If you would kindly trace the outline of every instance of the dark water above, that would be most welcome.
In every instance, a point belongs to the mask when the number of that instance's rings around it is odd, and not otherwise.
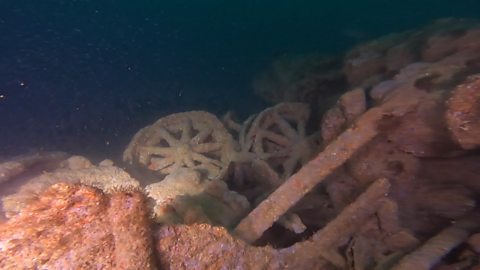
[[[244,116],[263,108],[267,105],[252,92],[252,78],[280,54],[317,52],[324,54],[339,54],[356,44],[389,33],[415,28],[441,17],[480,17],[480,0],[444,1],[266,1],[176,1],[169,3],[162,1],[100,1],[0,0],[0,156],[10,155],[39,150],[61,150],[90,156],[117,157],[137,130],[158,118],[176,112],[190,110],[206,110],[219,115],[231,109]]]

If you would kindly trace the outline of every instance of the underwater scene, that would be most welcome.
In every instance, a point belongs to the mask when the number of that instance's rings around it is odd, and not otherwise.
[[[480,269],[480,0],[400,1],[270,1],[48,0],[0,0],[0,269],[268,269],[387,270],[434,269],[439,270]]]

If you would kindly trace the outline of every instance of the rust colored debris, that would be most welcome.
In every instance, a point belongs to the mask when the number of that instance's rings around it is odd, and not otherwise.
[[[392,259],[403,253],[410,250],[418,245],[419,241],[409,230],[404,228],[399,216],[399,206],[390,195],[388,198],[384,198],[376,213],[360,225],[360,229],[352,236],[344,253],[347,263],[346,268],[355,270],[372,269],[376,264],[376,269],[386,269],[385,265],[391,264]]]
[[[455,222],[449,227],[445,229],[429,240],[416,250],[404,257],[397,265],[392,268],[394,270],[408,270],[412,269],[425,270],[430,269],[434,266],[439,263],[442,258],[453,249],[465,241],[472,233],[480,228],[480,216],[477,212],[465,218]]]
[[[444,109],[445,91],[437,91],[430,94],[421,102],[416,110],[405,115],[401,120],[396,122],[394,127],[391,127],[388,133],[388,138],[394,142],[399,149],[418,157],[438,157],[454,155],[462,151],[453,142],[450,138],[443,118],[438,116],[443,115]]]
[[[108,216],[110,223],[111,232],[115,246],[113,256],[115,259],[115,267],[118,269],[154,269],[154,264],[152,254],[152,245],[150,225],[150,220],[148,216],[148,211],[143,194],[139,192],[116,192],[110,195],[108,212]]]
[[[480,233],[475,233],[477,234],[474,234],[468,239],[468,243],[472,248],[474,251],[480,254]]]
[[[330,71],[340,74],[338,69],[308,69],[320,62],[314,57],[274,63],[272,68],[255,80],[257,92],[279,104],[249,118],[242,123],[235,122],[230,113],[224,119],[224,125],[231,134],[233,145],[225,159],[232,165],[227,176],[223,178],[229,187],[247,198],[252,205],[257,205],[234,229],[233,234],[249,244],[268,245],[264,247],[252,247],[239,240],[233,239],[223,230],[203,225],[159,227],[156,239],[161,265],[167,268],[188,268],[319,269],[389,269],[415,248],[423,244],[431,254],[424,255],[430,267],[437,266],[441,269],[478,265],[478,240],[473,229],[463,236],[447,243],[431,237],[455,222],[454,229],[463,226],[466,214],[476,210],[480,191],[478,158],[479,116],[480,24],[475,20],[443,19],[421,29],[393,35],[359,46],[345,56],[342,71],[349,85],[340,89],[354,89],[343,93],[337,91],[340,84],[333,84],[332,88],[340,98],[332,108],[330,92],[322,98],[322,87],[315,82],[326,83]],[[320,123],[322,141],[316,140],[314,146],[308,142],[310,134],[317,134]],[[181,137],[185,125],[175,122],[174,135]],[[325,147],[321,153],[311,151],[316,144]],[[314,113],[309,113],[306,104],[290,102],[297,100],[307,102]],[[431,242],[442,245],[439,250],[431,249]],[[316,100],[302,99],[314,92]],[[151,158],[162,158],[160,150]]]
[[[345,129],[347,121],[345,116],[339,106],[334,106],[325,112],[322,117],[321,126],[321,134],[324,144],[327,144],[331,142]]]
[[[473,149],[480,146],[480,74],[470,77],[462,84],[456,87],[451,93],[447,103],[446,120],[449,129],[454,140],[464,149]]]
[[[96,166],[84,157],[52,154],[23,156],[0,164],[0,192],[6,221],[0,224],[0,268],[153,269],[150,228],[153,220],[156,259],[161,269],[334,269],[362,270],[373,269],[430,269],[443,270],[480,268],[480,219],[478,203],[480,166],[480,22],[475,20],[443,19],[421,29],[392,35],[358,46],[345,55],[343,66],[339,61],[312,55],[281,59],[255,80],[255,90],[266,99],[279,103],[237,123],[229,113],[221,121],[209,112],[193,111],[169,115],[138,131],[124,152],[123,158],[138,177],[138,181],[108,160]],[[212,226],[234,228],[231,236],[227,229]]]
[[[161,269],[270,269],[281,269],[274,265],[279,263],[273,255],[277,253],[272,247],[252,247],[240,240],[233,238],[225,228],[217,227],[213,227],[207,224],[194,224],[189,226],[183,225],[161,226],[155,234],[158,264]]]
[[[377,211],[380,205],[385,201],[381,200],[388,195],[390,184],[388,180],[384,179],[380,179],[375,182],[351,204],[344,209],[340,214],[323,228],[312,236],[309,240],[299,243],[282,251],[286,256],[290,266],[298,263],[298,268],[292,267],[294,269],[320,269],[318,263],[320,257],[338,268],[343,269],[346,267],[345,261],[338,251],[338,248],[347,244],[349,240],[356,232],[360,230],[362,224]]]
[[[452,185],[461,185],[479,194],[480,192],[480,182],[478,178],[480,174],[480,157],[477,155],[466,155],[468,156],[446,159],[430,159],[422,160],[420,168],[419,176],[423,178],[430,179],[437,184]]]
[[[338,103],[344,114],[348,124],[353,123],[353,121],[367,110],[367,103],[364,89],[358,88],[347,92],[340,97]]]
[[[309,162],[277,189],[266,199],[259,204],[247,217],[242,220],[235,230],[235,234],[251,244],[256,240],[277,220],[285,213],[305,195],[334,171],[341,166],[359,149],[374,138],[378,133],[378,125],[381,120],[387,117],[400,117],[412,110],[425,95],[424,93],[408,89],[409,91],[401,91],[404,93],[399,94],[394,91],[391,95],[391,99],[386,102],[379,107],[375,107],[369,110],[359,117],[351,127],[337,137],[337,139],[328,145],[319,155]]]
[[[322,118],[321,125],[321,133],[324,145],[326,145],[336,138],[344,130],[358,117],[367,110],[366,98],[364,90],[360,88],[358,88],[347,92],[340,97],[336,105],[327,111],[325,113]]]
[[[393,78],[379,84],[372,89],[370,94],[379,104],[392,97],[395,91],[400,95],[413,91],[426,95],[416,109],[409,112],[403,117],[383,127],[389,139],[393,141],[399,149],[419,157],[446,157],[462,154],[462,149],[455,144],[451,138],[444,119],[438,115],[444,115],[446,110],[445,101],[448,93],[471,72],[472,65],[477,65],[479,54],[477,50],[465,50],[453,55],[448,56],[434,63],[416,63],[409,65],[403,69]]]
[[[381,119],[382,115],[378,110],[371,110],[361,116],[355,127],[349,129],[342,134],[321,153],[315,158],[309,162],[277,189],[245,218],[240,223],[236,228],[234,233],[247,242],[252,243],[256,240],[277,220],[284,214],[307,193],[336,169],[340,166],[358,149],[377,135],[375,122]]]
[[[377,211],[379,206],[383,204],[383,198],[388,195],[389,183],[386,179],[380,179],[373,184],[338,216],[310,239],[285,249],[276,250],[268,246],[264,247],[252,247],[240,240],[233,239],[225,229],[203,224],[187,226],[182,225],[176,226],[162,226],[158,229],[155,237],[157,241],[156,249],[160,266],[164,269],[228,269],[232,268],[247,269],[321,269],[330,269],[332,262],[338,265],[344,266],[344,262],[336,249],[340,246],[345,245],[349,238],[360,228],[359,224],[363,223]]]
[[[393,143],[383,136],[378,136],[367,145],[354,154],[350,160],[346,164],[347,171],[356,181],[361,187],[369,184],[376,179],[384,177],[393,180],[395,180],[394,185],[398,182],[403,182],[403,184],[417,174],[420,166],[420,161],[416,157],[397,149]]]
[[[54,185],[38,196],[37,200],[26,207],[17,215],[0,225],[0,241],[2,248],[0,255],[0,268],[5,269],[133,269],[153,269],[151,254],[149,223],[143,195],[135,191],[116,193],[110,196],[105,195],[96,189],[77,184],[73,185],[60,183]]]

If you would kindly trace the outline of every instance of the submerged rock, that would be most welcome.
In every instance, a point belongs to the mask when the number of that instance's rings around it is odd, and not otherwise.
[[[0,226],[0,269],[154,269],[151,256],[149,221],[143,195],[138,192],[118,192],[111,195],[106,195],[97,189],[78,184],[66,184],[60,183],[52,186],[38,196],[36,200]]]
[[[75,169],[71,169],[70,167],[57,169],[50,172],[45,172],[28,179],[11,194],[2,198],[2,206],[6,216],[9,217],[17,213],[32,201],[35,201],[39,194],[53,184],[60,182],[71,183],[79,183],[98,188],[107,193],[111,193],[124,190],[140,190],[140,185],[138,181],[130,177],[130,175],[118,167],[110,166],[95,166],[91,165],[78,169],[78,163],[74,167]],[[89,164],[84,162],[84,159],[75,158],[76,161],[81,160],[83,164]],[[68,159],[66,163],[71,164]]]
[[[168,224],[179,223],[189,224],[198,223],[206,223],[228,227],[233,225],[246,215],[250,209],[250,205],[244,196],[229,190],[225,182],[221,181],[212,181],[201,179],[200,173],[194,170],[186,169],[181,169],[176,172],[167,176],[163,181],[149,185],[145,189],[146,193],[153,203],[152,212],[155,221]]]
[[[467,149],[469,150],[478,148],[480,145],[480,73],[467,78],[465,82],[457,86],[452,92],[450,97],[447,102],[447,108],[445,116],[448,127],[452,137],[463,149]]]

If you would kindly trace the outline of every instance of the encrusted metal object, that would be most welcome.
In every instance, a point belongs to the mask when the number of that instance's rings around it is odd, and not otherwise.
[[[210,179],[219,179],[223,177],[229,163],[230,152],[233,151],[233,145],[232,138],[223,125],[214,115],[203,111],[191,111],[169,115],[160,119],[153,124],[142,129],[135,135],[123,155],[124,161],[139,164],[159,173],[163,175],[167,175],[181,168],[188,168],[197,170]]]

